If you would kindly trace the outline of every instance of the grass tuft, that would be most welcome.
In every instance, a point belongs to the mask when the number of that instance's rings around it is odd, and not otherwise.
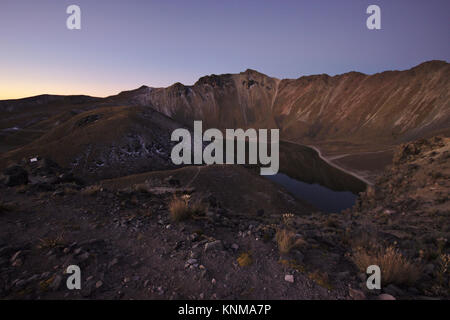
[[[94,196],[98,193],[104,190],[103,189],[100,185],[92,185],[85,188],[81,191],[81,194],[87,196]]]
[[[175,196],[169,204],[169,210],[170,216],[173,221],[182,221],[191,218],[194,214],[199,215],[205,212],[205,208],[201,203],[197,201],[193,201],[189,195],[184,195],[180,197]]]
[[[308,278],[309,278],[314,281],[319,285],[323,287],[329,289],[327,290],[332,290],[332,287],[329,281],[329,278],[327,273],[325,272],[321,272],[318,270],[315,271],[308,274]]]
[[[0,213],[3,213],[15,211],[17,209],[17,205],[9,203],[1,202],[0,203]]]
[[[276,235],[276,239],[279,251],[282,254],[288,254],[292,249],[297,248],[305,244],[306,243],[303,239],[299,238],[297,238],[295,233],[291,231],[285,229],[281,229],[277,231]]]
[[[250,253],[242,253],[237,259],[237,261],[240,267],[243,267],[251,265],[253,262]]]
[[[380,247],[356,247],[353,251],[352,260],[361,272],[366,272],[368,266],[373,265],[378,265],[381,270],[381,281],[383,285],[394,284],[412,284],[420,277],[420,268],[411,262],[405,257],[393,246],[386,247],[388,248]]]
[[[39,243],[40,242],[38,246],[39,249],[47,249],[63,246],[65,243],[64,239],[62,235],[60,235],[55,238],[43,238],[39,239]]]

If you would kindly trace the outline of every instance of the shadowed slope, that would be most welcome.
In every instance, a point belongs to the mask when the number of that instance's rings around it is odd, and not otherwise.
[[[103,107],[76,115],[45,134],[35,141],[25,146],[7,153],[0,158],[0,164],[6,165],[10,161],[15,161],[24,157],[30,158],[36,156],[46,157],[52,159],[62,166],[74,168],[75,172],[86,178],[91,179],[114,177],[151,170],[171,168],[170,151],[172,146],[170,135],[173,130],[182,126],[150,108],[134,107]]]

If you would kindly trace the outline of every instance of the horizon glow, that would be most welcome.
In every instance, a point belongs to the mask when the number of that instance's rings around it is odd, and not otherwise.
[[[276,78],[297,78],[307,75],[324,73],[332,75],[355,71],[371,74],[388,70],[406,70],[428,60],[450,60],[450,46],[448,39],[450,4],[449,0],[430,0],[364,1],[358,0],[334,1],[282,1],[231,0],[224,2],[209,0],[126,1],[52,0],[2,0],[0,7],[0,33],[2,46],[0,52],[0,99],[13,99],[42,94],[81,94],[103,97],[145,85],[153,87],[166,87],[176,82],[191,85],[204,75],[230,73],[238,73],[250,68]],[[66,26],[66,8],[73,3],[79,5],[82,13],[82,30],[68,30]],[[366,9],[372,3],[381,7],[382,30],[367,30],[366,25]]]

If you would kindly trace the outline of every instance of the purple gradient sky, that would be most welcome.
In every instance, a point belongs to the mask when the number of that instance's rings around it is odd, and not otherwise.
[[[0,99],[15,98],[44,93],[67,94],[85,94],[105,96],[145,84],[151,86],[167,86],[178,81],[191,85],[200,77],[207,74],[234,73],[250,68],[280,78],[297,78],[303,75],[325,73],[332,75],[354,70],[366,73],[374,73],[391,69],[406,69],[425,61],[435,59],[450,61],[450,0],[387,0],[383,1],[347,0],[310,0],[306,1],[270,0],[191,0],[126,1],[108,0],[0,0]],[[80,5],[82,12],[82,31],[71,31],[66,28],[66,7],[71,4]],[[382,12],[382,31],[371,31],[366,28],[366,8],[371,4],[380,5]]]

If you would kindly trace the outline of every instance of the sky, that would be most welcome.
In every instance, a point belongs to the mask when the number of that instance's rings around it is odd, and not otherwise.
[[[305,75],[326,73],[332,75],[355,71],[371,74],[388,70],[405,70],[425,61],[437,59],[450,62],[450,0],[338,0],[157,0],[25,0],[0,0],[0,100],[43,94],[85,94],[103,97],[144,85],[155,87],[165,87],[177,82],[192,85],[203,75],[241,72],[250,68],[278,78],[297,78]],[[66,28],[67,7],[74,4],[81,8],[81,30],[70,30]],[[370,30],[366,27],[367,7],[374,4],[381,8],[381,30]]]

